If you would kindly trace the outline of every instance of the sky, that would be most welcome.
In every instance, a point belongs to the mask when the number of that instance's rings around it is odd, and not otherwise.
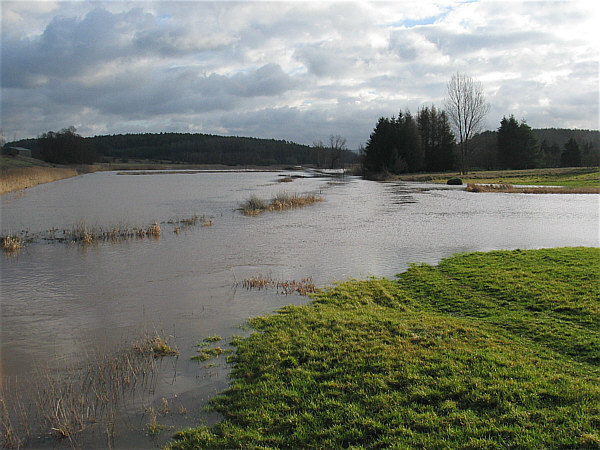
[[[283,139],[309,145],[335,134],[345,137],[351,150],[366,143],[379,117],[389,117],[408,110],[414,114],[423,106],[443,107],[451,75],[460,72],[479,81],[490,107],[484,129],[497,130],[503,117],[511,115],[535,128],[599,128],[599,48],[596,33],[600,19],[598,1],[428,1],[358,2],[296,1],[260,2],[152,1],[62,2],[1,0],[1,129],[7,140],[27,138],[73,126],[81,136],[152,132],[184,132]]]

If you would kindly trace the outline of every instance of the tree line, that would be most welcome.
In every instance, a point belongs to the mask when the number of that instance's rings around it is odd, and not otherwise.
[[[358,162],[358,155],[347,148],[345,138],[332,135],[329,144],[316,143],[312,147],[284,140],[202,134],[178,133],[154,133],[124,134],[83,137],[77,134],[73,126],[56,132],[50,131],[34,139],[28,139],[9,143],[5,146],[21,146],[31,149],[34,156],[49,162],[61,164],[89,164],[95,162],[128,162],[132,160],[145,160],[168,163],[217,164],[233,166],[246,165],[313,165],[318,167],[335,168]]]
[[[443,110],[437,109],[434,105],[422,107],[415,117],[408,110],[390,118],[380,117],[361,154],[363,174],[367,177],[376,178],[407,172],[440,172],[458,169],[463,174],[472,168],[487,169],[527,169],[545,167],[597,166],[600,162],[599,131],[579,130],[532,130],[524,120],[518,121],[511,115],[502,119],[498,130],[481,132],[484,118],[489,110],[489,104],[485,101],[482,85],[466,75],[457,72],[447,85],[448,96]]]

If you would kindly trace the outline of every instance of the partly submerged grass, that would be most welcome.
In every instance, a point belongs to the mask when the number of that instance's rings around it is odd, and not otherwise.
[[[416,265],[395,280],[375,279],[346,282],[316,295],[308,306],[288,306],[275,315],[253,319],[250,324],[257,330],[249,338],[236,340],[232,387],[214,401],[214,408],[225,416],[218,425],[185,430],[176,434],[170,448],[485,448],[600,448],[600,249],[576,248],[465,254],[445,260],[438,266]]]
[[[551,186],[517,186],[510,184],[490,184],[468,183],[466,190],[470,192],[491,192],[512,193],[535,194],[600,194],[600,187],[573,187]]]
[[[529,185],[552,186],[560,186],[573,188],[588,187],[600,187],[600,169],[596,167],[576,167],[572,168],[553,168],[518,170],[474,171],[470,172],[466,175],[459,175],[452,173],[409,174],[394,176],[394,180],[409,181],[446,183],[449,178],[460,177],[464,183],[495,184]]]
[[[255,216],[265,211],[278,211],[303,207],[318,202],[322,201],[322,197],[314,194],[293,194],[281,193],[269,201],[264,200],[256,196],[252,196],[242,204],[240,209],[241,209],[245,215]]]

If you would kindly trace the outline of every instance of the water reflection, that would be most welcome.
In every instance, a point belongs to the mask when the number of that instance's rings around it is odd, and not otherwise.
[[[247,333],[240,327],[248,317],[267,313],[285,304],[306,302],[305,297],[279,295],[274,291],[251,292],[233,288],[236,282],[262,273],[285,281],[311,277],[318,287],[351,277],[393,276],[413,262],[434,263],[457,252],[497,249],[598,245],[598,195],[554,195],[474,194],[452,187],[410,183],[375,183],[349,177],[342,181],[320,178],[298,178],[290,183],[279,183],[277,173],[221,173],[120,176],[113,173],[95,173],[31,189],[25,196],[1,196],[1,229],[39,233],[52,228],[66,228],[81,221],[104,228],[116,224],[148,224],[195,215],[211,217],[214,225],[161,233],[160,241],[134,239],[117,243],[109,241],[86,247],[38,242],[28,246],[15,257],[1,256],[1,368],[3,377],[23,379],[43,363],[53,370],[79,362],[94,344],[112,348],[143,330],[160,330],[172,336],[181,353],[176,369],[162,368],[151,403],[159,408],[163,397],[170,402],[180,399],[190,413],[175,417],[178,425],[193,425],[198,419],[200,406],[227,385],[228,369],[223,359],[203,364],[190,360],[203,337],[215,335],[226,337]],[[324,201],[300,210],[269,213],[247,218],[235,209],[252,194],[268,199],[280,192],[322,194]],[[151,440],[145,433],[145,423],[136,412],[122,420],[129,425],[115,432],[115,447],[143,448],[166,441],[170,434],[167,430]],[[86,441],[87,447],[106,446],[102,436]],[[216,415],[203,415],[208,422],[218,419]]]

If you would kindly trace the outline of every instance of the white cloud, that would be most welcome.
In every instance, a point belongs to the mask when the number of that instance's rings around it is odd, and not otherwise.
[[[389,116],[407,108],[413,111],[425,104],[442,105],[447,81],[455,71],[464,71],[482,82],[492,108],[488,117],[488,127],[495,130],[504,114],[526,119],[531,126],[598,128],[598,51],[594,33],[599,19],[596,2],[385,2],[381,3],[269,2],[20,2],[2,1],[2,128],[7,136],[29,137],[75,124],[82,134],[152,131],[192,131],[281,138],[309,144],[330,134],[344,134],[353,148],[366,141],[380,115]]]

